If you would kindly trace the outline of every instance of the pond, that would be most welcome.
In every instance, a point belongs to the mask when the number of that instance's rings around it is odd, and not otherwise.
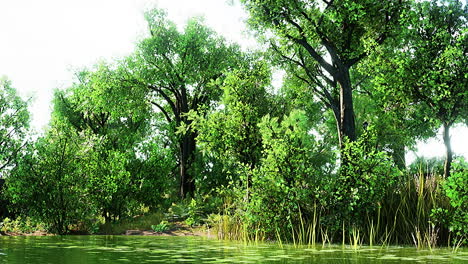
[[[451,249],[419,250],[409,247],[388,247],[384,248],[374,247],[364,247],[357,250],[339,246],[331,246],[312,248],[296,248],[291,245],[280,246],[276,244],[268,243],[248,244],[196,237],[139,236],[51,236],[47,237],[0,237],[0,264],[35,263],[67,264],[122,263],[252,263],[315,263],[319,264],[330,263],[385,263],[468,263],[468,249],[464,248],[453,254]]]

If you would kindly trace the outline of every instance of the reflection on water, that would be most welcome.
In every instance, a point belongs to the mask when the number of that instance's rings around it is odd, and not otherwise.
[[[454,255],[450,249],[418,250],[408,247],[370,248],[366,247],[356,250],[339,247],[295,248],[291,246],[280,247],[274,244],[262,243],[248,245],[241,243],[215,240],[197,237],[150,237],[128,236],[58,236],[56,237],[0,237],[0,264],[39,263],[63,263],[72,264],[85,263],[89,264],[100,263],[223,263],[316,263],[320,264],[329,263],[351,263],[355,264],[374,263],[452,263],[457,264],[468,263],[468,249],[462,249]]]

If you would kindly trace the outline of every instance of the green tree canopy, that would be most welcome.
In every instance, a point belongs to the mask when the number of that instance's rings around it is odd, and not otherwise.
[[[94,141],[86,139],[83,134],[79,134],[75,131],[69,129],[61,123],[54,123],[45,136],[38,139],[32,148],[21,159],[6,181],[7,187],[6,193],[12,203],[17,213],[23,214],[45,223],[51,232],[61,234],[67,233],[71,225],[76,224],[87,219],[94,210],[86,194],[86,172],[87,166],[83,166],[91,158],[90,151]]]
[[[444,129],[443,139],[447,149],[446,153],[445,176],[449,176],[452,157],[449,130],[453,124],[462,121],[466,123],[468,115],[468,99],[467,95],[468,79],[468,17],[467,6],[463,6],[460,0],[432,0],[414,4],[406,17],[408,28],[402,32],[402,41],[401,46],[390,50],[374,62],[380,73],[375,80],[380,86],[386,97],[407,105],[422,104],[425,110],[419,119],[425,122],[432,122],[436,130],[441,124]]]
[[[341,145],[345,136],[352,140],[356,140],[353,101],[353,86],[350,74],[350,68],[358,63],[370,53],[374,47],[380,45],[390,36],[397,25],[400,14],[407,1],[401,0],[382,1],[364,0],[315,1],[301,0],[288,1],[284,0],[270,0],[266,1],[252,0],[242,0],[251,15],[250,22],[256,29],[266,33],[273,33],[274,37],[269,39],[280,63],[285,65],[287,72],[307,84],[312,94],[320,99],[328,109],[332,109],[337,124],[338,136]]]
[[[11,82],[3,77],[0,80],[0,178],[5,177],[8,170],[12,168],[16,162],[18,156],[25,144],[25,140],[29,125],[29,113],[27,107],[27,103],[18,96],[16,90],[11,86]]]
[[[187,117],[188,111],[198,111],[202,106],[210,104],[213,100],[217,100],[222,93],[218,79],[222,78],[225,72],[234,68],[240,56],[239,46],[227,44],[224,39],[220,37],[204,25],[200,19],[190,19],[182,32],[179,32],[175,24],[167,19],[165,12],[158,10],[151,10],[145,14],[149,28],[150,36],[139,43],[135,56],[127,60],[127,70],[133,74],[133,81],[146,92],[148,98],[158,111],[162,112],[169,123],[176,127],[183,125],[188,127],[191,121]],[[192,167],[195,158],[196,146],[196,131],[188,131],[179,135],[172,143],[178,147],[178,157],[180,181],[180,194],[182,198],[194,192],[194,177]]]

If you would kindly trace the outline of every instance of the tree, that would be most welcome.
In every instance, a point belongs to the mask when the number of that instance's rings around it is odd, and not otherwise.
[[[285,65],[287,72],[307,84],[314,95],[320,99],[328,109],[332,109],[336,122],[340,144],[342,148],[345,137],[352,141],[356,140],[356,135],[353,99],[353,86],[350,71],[352,67],[358,63],[370,53],[374,47],[383,43],[391,34],[397,24],[401,11],[407,2],[403,0],[379,1],[367,0],[316,1],[296,0],[270,0],[266,1],[252,0],[242,0],[251,15],[250,23],[256,28],[264,32],[271,32],[277,36],[270,39],[272,48],[279,57],[279,61]]]
[[[23,101],[17,94],[15,89],[11,87],[11,82],[4,78],[0,78],[0,178],[5,177],[10,169],[15,165],[17,158],[25,144],[25,137],[26,137],[29,125],[29,113],[27,107],[27,102]]]
[[[135,202],[139,185],[138,172],[141,167],[131,163],[143,164],[137,161],[136,154],[137,144],[143,141],[149,131],[148,126],[150,119],[148,115],[149,111],[146,105],[136,101],[129,95],[118,99],[110,94],[118,92],[124,84],[117,78],[118,72],[112,69],[110,65],[100,64],[93,70],[78,72],[78,82],[65,91],[57,91],[54,98],[55,108],[52,114],[54,119],[64,124],[64,129],[69,129],[96,139],[90,151],[92,158],[82,163],[85,173],[87,194],[91,199],[107,222],[118,219],[131,213],[130,207]]]
[[[149,114],[149,108],[147,104],[141,102],[141,95],[128,93],[124,94],[118,93],[123,89],[130,89],[126,85],[120,78],[121,72],[113,69],[114,65],[101,63],[91,70],[84,70],[77,73],[77,82],[70,88],[63,91],[56,91],[54,98],[54,110],[52,114],[53,118],[61,121],[79,131],[89,130],[91,133],[104,138],[108,149],[126,150],[131,149],[133,145],[142,140],[147,134],[150,121]]]
[[[222,186],[230,190],[238,185],[248,186],[250,181],[248,177],[240,182],[240,175],[252,170],[259,165],[263,147],[260,131],[258,126],[263,116],[269,113],[274,116],[278,115],[278,111],[274,109],[276,104],[274,100],[275,96],[268,92],[271,81],[271,72],[268,64],[264,62],[258,53],[250,54],[243,65],[227,74],[221,85],[223,95],[217,105],[198,113],[191,113],[193,129],[198,131],[197,142],[203,156],[204,165],[202,173],[207,176],[203,181],[202,191],[206,190],[210,191]]]
[[[446,159],[444,167],[444,174],[447,178],[450,174],[450,168],[453,157],[450,141],[450,129],[453,124],[461,121],[468,122],[468,99],[466,89],[468,85],[468,17],[467,6],[463,7],[461,1],[455,0],[434,0],[430,2],[415,3],[407,18],[408,27],[402,34],[403,42],[399,48],[393,50],[393,54],[387,54],[376,61],[381,71],[376,81],[387,94],[392,93],[394,98],[407,104],[424,104],[425,111],[422,117],[425,122],[434,122],[443,128],[443,138],[446,149]]]
[[[91,141],[86,141],[82,136],[56,122],[43,138],[39,138],[34,146],[19,161],[6,181],[7,188],[6,193],[16,210],[47,224],[50,231],[54,233],[63,234],[69,231],[70,225],[77,224],[89,218],[94,211],[86,194],[86,178],[84,172],[86,161],[89,157]]]
[[[406,162],[405,160],[406,148],[413,148],[417,139],[425,139],[434,136],[433,123],[424,121],[425,107],[419,104],[405,104],[404,102],[393,100],[393,95],[381,90],[370,82],[364,84],[360,83],[360,91],[363,93],[358,93],[355,98],[355,108],[357,115],[356,122],[361,125],[357,127],[357,133],[361,135],[365,132],[368,126],[373,126],[375,130],[376,142],[376,149],[387,152],[392,158],[395,164],[402,170],[406,170]],[[372,75],[373,70],[366,67],[366,75]],[[369,60],[374,59],[371,56]]]
[[[184,126],[190,126],[191,121],[187,117],[188,111],[198,111],[203,105],[208,105],[219,97],[221,93],[218,80],[225,72],[233,67],[239,55],[238,47],[234,45],[227,45],[224,40],[209,29],[198,19],[191,19],[186,26],[183,33],[178,31],[175,24],[167,20],[165,12],[158,10],[152,10],[146,13],[146,18],[151,36],[139,43],[137,52],[133,59],[126,60],[129,72],[133,73],[133,81],[146,91],[149,99],[158,111],[162,112],[167,121],[175,127]],[[196,148],[196,131],[188,131],[179,135],[173,143],[178,145],[178,157],[180,181],[180,195],[183,199],[188,195],[192,195],[195,189],[192,164],[194,163]]]

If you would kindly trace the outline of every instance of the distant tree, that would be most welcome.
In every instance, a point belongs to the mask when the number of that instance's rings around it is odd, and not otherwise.
[[[467,95],[468,79],[468,9],[458,0],[434,0],[415,3],[409,12],[406,23],[409,27],[402,32],[402,45],[374,61],[380,71],[375,81],[390,98],[408,105],[422,104],[425,110],[420,117],[422,122],[432,122],[436,130],[441,124],[443,128],[443,138],[446,149],[446,159],[444,167],[444,174],[447,178],[450,174],[450,168],[453,157],[450,140],[450,129],[456,122],[468,122],[468,99]]]
[[[434,136],[433,126],[434,122],[424,122],[425,106],[420,104],[407,104],[394,98],[393,95],[381,90],[370,82],[375,71],[369,67],[365,67],[366,75],[370,77],[360,85],[359,90],[355,97],[356,120],[359,125],[356,132],[360,135],[364,134],[369,126],[373,126],[376,138],[376,150],[384,151],[390,155],[397,166],[402,170],[406,170],[406,163],[405,158],[406,150],[414,147],[418,139],[426,139]],[[368,59],[373,61],[373,56]]]
[[[152,104],[158,111],[162,112],[167,121],[175,127],[184,126],[190,126],[191,121],[187,117],[188,111],[198,111],[203,105],[208,105],[222,94],[218,79],[224,76],[224,72],[233,68],[240,55],[238,46],[226,44],[224,40],[208,28],[198,19],[190,19],[183,32],[179,32],[175,24],[167,20],[165,12],[158,10],[152,10],[146,13],[146,17],[149,27],[150,37],[140,42],[135,56],[127,60],[126,65],[129,72],[133,74],[133,78],[128,80],[140,86],[146,94]],[[183,199],[188,195],[192,195],[195,189],[193,164],[195,159],[197,132],[191,130],[180,134],[173,138],[173,145],[177,144],[180,182],[179,194]]]
[[[15,164],[19,154],[25,145],[25,140],[29,126],[29,113],[27,107],[27,103],[18,96],[16,90],[11,87],[11,82],[4,77],[0,79],[0,178],[4,178],[8,172]]]

